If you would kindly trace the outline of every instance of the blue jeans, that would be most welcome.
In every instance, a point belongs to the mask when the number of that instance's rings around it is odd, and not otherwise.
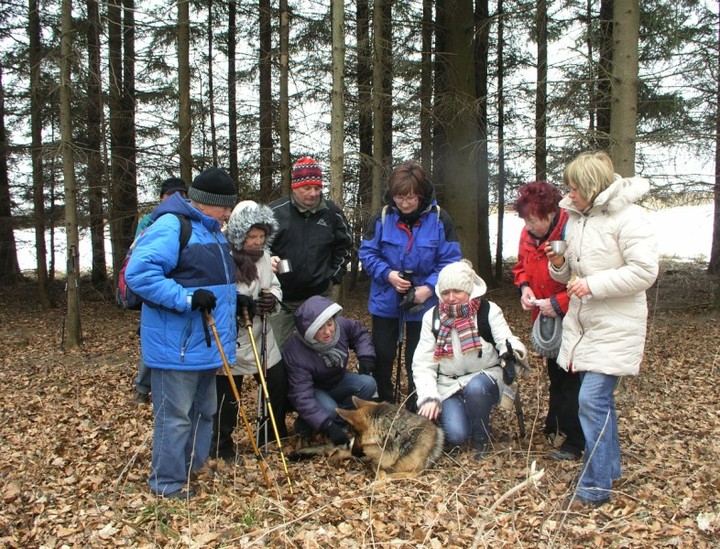
[[[148,481],[151,491],[161,495],[168,495],[182,488],[187,484],[189,473],[202,467],[209,455],[213,424],[213,416],[217,407],[217,400],[215,382],[216,370],[186,371],[151,368],[154,423],[154,435],[151,471]]]
[[[498,386],[494,379],[483,373],[479,373],[470,380],[462,389],[443,401],[440,421],[445,434],[445,441],[448,446],[460,446],[469,440],[474,447],[489,441],[490,433],[490,414],[493,406],[499,402],[500,398]]]
[[[138,373],[135,379],[135,388],[138,393],[146,394],[150,394],[151,390],[151,373],[150,369],[145,364],[141,356],[138,365]]]
[[[582,499],[592,501],[605,501],[609,498],[613,480],[621,477],[620,452],[614,394],[618,378],[614,376],[592,372],[584,372],[579,393],[579,416],[586,442],[582,467],[578,483],[577,494]]]
[[[372,376],[360,374],[352,372],[346,372],[341,381],[329,390],[314,389],[314,396],[320,406],[327,411],[336,423],[345,425],[345,422],[339,418],[335,408],[354,409],[352,401],[352,396],[356,396],[364,400],[370,400],[378,389],[375,380]]]

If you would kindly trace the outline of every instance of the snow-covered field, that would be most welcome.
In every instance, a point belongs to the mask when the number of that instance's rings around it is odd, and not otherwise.
[[[696,206],[687,206],[651,211],[650,215],[658,238],[658,248],[662,256],[683,259],[698,259],[706,261],[709,259],[712,235],[713,204]],[[19,263],[22,270],[35,270],[35,255],[34,234],[33,230],[20,230],[15,232]],[[513,212],[505,214],[504,223],[503,247],[505,258],[515,257],[520,233],[523,225],[521,220]],[[58,272],[65,270],[65,246],[64,229],[58,229],[55,235],[55,259]],[[80,270],[88,270],[90,263],[90,240],[89,231],[82,231],[80,243]],[[494,214],[490,219],[491,234],[496,234],[497,218]],[[495,250],[496,236],[491,239],[491,249]],[[106,246],[110,250],[109,237]],[[108,254],[108,265],[111,260]],[[49,247],[49,237],[47,243]]]

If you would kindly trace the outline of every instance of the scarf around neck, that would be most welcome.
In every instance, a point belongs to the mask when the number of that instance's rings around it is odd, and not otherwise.
[[[265,250],[244,250],[238,251],[233,247],[231,251],[236,265],[235,276],[235,281],[244,284],[249,285],[258,278],[258,272],[256,264],[263,255]]]
[[[479,298],[473,298],[466,303],[449,305],[441,301],[438,307],[440,325],[433,357],[436,361],[444,357],[450,357],[454,356],[451,333],[454,328],[458,334],[461,345],[461,353],[466,354],[473,350],[481,350],[482,342],[476,324],[476,317],[480,304]]]
[[[328,368],[343,368],[347,354],[336,348],[340,335],[340,331],[338,328],[337,321],[335,321],[335,332],[332,340],[326,343],[324,343],[314,340],[311,342],[302,337],[301,340],[306,346],[314,351],[321,357]]]

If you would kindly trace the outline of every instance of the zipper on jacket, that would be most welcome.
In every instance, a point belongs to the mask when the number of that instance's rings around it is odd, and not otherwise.
[[[190,337],[192,333],[193,329],[193,321],[192,316],[186,325],[186,328],[183,334],[182,339],[180,350],[180,362],[184,363],[186,351],[189,344]]]

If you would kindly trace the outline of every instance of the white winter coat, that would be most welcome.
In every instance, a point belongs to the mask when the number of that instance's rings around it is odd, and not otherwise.
[[[438,361],[433,358],[436,342],[436,338],[432,330],[433,308],[426,312],[423,317],[420,338],[414,354],[412,369],[416,388],[419,406],[432,399],[440,403],[457,392],[478,374],[488,374],[497,384],[501,396],[505,387],[499,356],[507,351],[506,342],[509,338],[516,356],[523,362],[527,356],[527,350],[520,340],[513,335],[499,306],[489,301],[488,321],[496,343],[495,347],[483,339],[481,357],[476,349],[464,355],[456,355],[452,357],[444,357]],[[451,330],[453,352],[457,353],[462,348],[456,329]],[[481,297],[485,292],[484,281],[481,286],[476,286],[470,297]]]
[[[634,203],[649,191],[649,182],[641,178],[621,178],[617,174],[615,182],[598,196],[585,213],[576,210],[566,196],[559,205],[568,211],[569,219],[566,228],[567,248],[563,265],[559,270],[549,263],[550,275],[557,281],[567,283],[573,274],[586,279],[592,296],[583,300],[573,296],[563,323],[563,339],[557,362],[566,370],[571,363],[574,371],[591,371],[615,376],[637,375],[644,350],[647,319],[646,291],[654,282],[658,273],[657,245],[653,227],[644,209]]]
[[[278,302],[282,300],[282,292],[280,284],[276,276],[272,271],[270,255],[266,250],[256,264],[259,277],[250,284],[236,283],[237,292],[249,296],[255,300],[260,294],[263,288],[269,289],[272,294],[277,298]],[[231,368],[233,375],[248,375],[257,373],[257,365],[247,328],[240,326],[238,332],[236,354],[236,364]],[[281,355],[278,347],[269,321],[266,322],[267,332],[266,342],[267,348],[267,368],[272,367],[281,360]],[[262,321],[261,316],[256,314],[253,320],[253,325],[252,329],[258,353],[262,360]]]

